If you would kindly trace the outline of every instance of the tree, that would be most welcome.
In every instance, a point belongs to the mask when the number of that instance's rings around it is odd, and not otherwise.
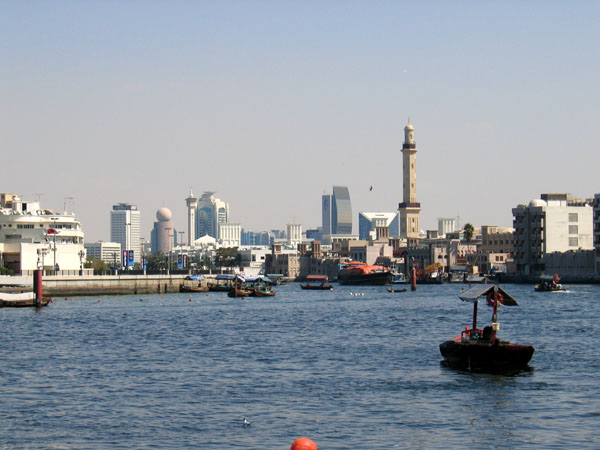
[[[241,261],[241,256],[238,252],[238,248],[220,248],[216,250],[215,261],[215,265],[220,268],[225,267],[232,268],[230,267],[239,266]]]
[[[466,223],[463,229],[465,239],[467,242],[471,242],[474,232],[474,228],[472,224],[468,223]]]
[[[166,259],[167,259],[166,255],[160,251],[159,252],[152,254],[147,257],[147,269],[152,270],[161,270],[166,268],[167,263]]]
[[[104,261],[100,259],[89,256],[87,256],[84,265],[85,268],[92,268],[94,271],[94,273],[98,273],[106,271],[108,271],[108,267],[105,261]]]

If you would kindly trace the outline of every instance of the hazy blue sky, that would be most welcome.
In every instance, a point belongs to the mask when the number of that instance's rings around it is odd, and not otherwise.
[[[402,200],[402,165],[400,149],[408,116],[414,125],[417,144],[417,197],[422,205],[422,229],[436,229],[438,217],[460,216],[462,224],[512,226],[511,208],[547,192],[565,192],[584,198],[598,192],[598,134],[600,118],[600,1],[408,1],[53,1],[39,1],[0,1],[0,127],[2,176],[1,191],[20,193],[26,199],[41,199],[42,206],[62,210],[65,197],[75,197],[75,209],[89,241],[109,240],[109,211],[116,202],[136,203],[142,211],[143,233],[147,238],[159,206],[172,209],[177,229],[187,231],[185,200],[191,186],[196,194],[211,189],[230,204],[232,220],[251,230],[282,228],[293,220],[307,228],[320,226],[320,195],[336,184],[349,186],[356,229],[358,211],[393,211]]]

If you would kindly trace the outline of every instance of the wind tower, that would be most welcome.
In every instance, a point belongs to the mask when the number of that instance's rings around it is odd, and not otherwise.
[[[186,198],[186,202],[188,210],[188,245],[191,247],[196,238],[195,235],[195,214],[197,207],[198,203],[198,199],[194,195],[190,187],[190,194],[188,198]]]
[[[420,214],[421,208],[416,199],[416,155],[417,151],[416,144],[414,140],[414,129],[409,120],[404,129],[405,137],[402,149],[403,159],[403,202],[399,204],[400,236],[405,238],[414,239],[419,237],[420,225]]]

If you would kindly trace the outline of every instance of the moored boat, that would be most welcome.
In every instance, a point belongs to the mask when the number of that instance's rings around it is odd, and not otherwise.
[[[392,277],[392,273],[390,269],[383,266],[375,265],[369,265],[365,263],[356,261],[351,261],[340,264],[340,269],[338,273],[338,281],[343,285],[383,285],[389,283]]]
[[[36,299],[35,292],[24,292],[18,293],[0,292],[0,307],[38,307],[47,306],[50,301],[50,298],[46,298]]]
[[[517,306],[517,301],[503,289],[495,285],[474,287],[458,296],[461,300],[474,303],[472,328],[467,327],[460,335],[453,339],[443,342],[440,346],[440,351],[447,365],[466,370],[488,372],[499,372],[517,370],[526,368],[534,353],[534,347],[530,345],[519,345],[498,339],[496,335],[501,325],[497,320],[497,309],[499,305],[510,306]],[[481,329],[477,328],[477,306],[479,297],[485,297],[488,305],[493,307],[492,324]]]
[[[216,292],[229,292],[233,288],[235,275],[231,274],[220,274],[215,277],[214,282],[208,284],[209,291]]]
[[[405,288],[397,288],[389,287],[388,286],[387,291],[393,293],[398,293],[405,292],[408,290]]]
[[[327,275],[308,275],[305,280],[307,284],[300,284],[301,289],[308,290],[333,290],[333,287],[329,284]]]

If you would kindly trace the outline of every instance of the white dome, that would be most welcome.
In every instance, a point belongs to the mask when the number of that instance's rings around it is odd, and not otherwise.
[[[166,222],[170,221],[172,217],[172,213],[171,212],[168,208],[165,207],[159,208],[156,213],[156,217],[159,222]]]
[[[405,130],[407,131],[409,130],[413,130],[414,132],[414,128],[410,122],[407,122],[409,123],[405,126]]]
[[[541,199],[534,199],[530,201],[529,206],[532,207],[540,207],[547,206],[547,202]]]

